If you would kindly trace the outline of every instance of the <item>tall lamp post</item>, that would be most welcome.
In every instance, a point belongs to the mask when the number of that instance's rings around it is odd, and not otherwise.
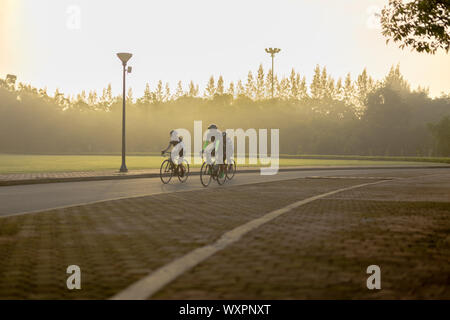
[[[126,72],[131,73],[132,68],[130,67],[126,68],[128,60],[132,57],[132,53],[117,53],[118,58],[122,61],[123,69],[123,106],[122,129],[122,164],[120,170],[120,172],[128,172],[128,170],[126,166],[125,154],[126,150],[126,120],[125,122],[126,116]]]
[[[279,48],[266,48],[265,51],[271,55],[272,61],[272,75],[271,79],[272,85],[272,100],[274,97],[274,60],[275,54],[280,52],[282,50]]]

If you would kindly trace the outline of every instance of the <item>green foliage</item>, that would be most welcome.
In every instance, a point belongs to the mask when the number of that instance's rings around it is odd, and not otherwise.
[[[430,130],[435,138],[437,153],[443,156],[450,156],[450,116],[446,116],[441,119],[438,123],[429,125]]]
[[[404,3],[400,0],[390,0],[388,5],[384,7],[381,14],[382,34],[388,38],[387,43],[390,40],[401,43],[400,48],[410,47],[419,52],[424,52],[434,54],[437,50],[441,48],[448,52],[450,47],[450,0],[419,0],[407,1]]]
[[[261,65],[255,73],[249,73],[244,85],[242,81],[226,83],[221,75],[216,83],[212,75],[208,82],[203,97],[199,96],[199,86],[191,81],[185,92],[180,81],[172,94],[169,85],[159,81],[154,88],[147,84],[143,96],[135,99],[130,89],[127,99],[127,148],[129,152],[155,152],[166,146],[168,130],[175,128],[186,128],[192,131],[194,120],[202,120],[205,126],[209,123],[216,123],[222,128],[280,128],[280,149],[282,153],[297,154],[376,155],[419,156],[446,155],[446,136],[440,128],[446,128],[441,124],[428,126],[427,123],[438,123],[444,117],[450,115],[450,96],[430,99],[425,90],[411,91],[409,84],[403,77],[398,66],[392,67],[388,75],[381,81],[375,82],[364,69],[353,81],[349,73],[343,80],[335,81],[324,67],[317,66],[308,89],[305,77],[292,70],[288,77],[274,78],[276,91],[275,98],[271,100],[271,70],[265,73]],[[100,96],[94,91],[82,92],[74,97],[70,97],[57,90],[53,97],[48,95],[45,89],[38,89],[21,83],[17,84],[2,80],[0,86],[0,153],[108,153],[120,151],[122,98],[112,96],[111,84],[104,88]]]

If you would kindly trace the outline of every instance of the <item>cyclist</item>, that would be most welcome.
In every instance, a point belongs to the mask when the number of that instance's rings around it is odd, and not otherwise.
[[[206,163],[212,165],[213,162],[211,158],[214,156],[216,158],[216,164],[212,166],[215,173],[219,169],[219,165],[223,165],[217,163],[217,162],[221,162],[217,160],[220,153],[219,151],[223,144],[221,139],[222,135],[218,128],[215,124],[211,124],[208,128],[206,135],[206,139],[203,146],[201,153],[202,154],[206,151]],[[223,169],[219,177],[223,179],[224,171]]]
[[[161,151],[162,156],[165,152],[166,152],[173,146],[171,153],[171,159],[174,164],[178,164],[176,168],[177,171],[183,161],[184,152],[185,146],[182,137],[177,134],[179,133],[175,130],[171,130],[170,133],[170,139],[169,144],[166,149]],[[178,161],[176,162],[177,157]]]
[[[206,161],[208,164],[212,164],[212,160],[211,157],[216,155],[217,154],[219,149],[220,139],[216,140],[216,136],[220,137],[220,132],[215,124],[211,124],[208,128],[208,130],[206,134],[206,139],[203,145],[203,147],[201,153],[202,154],[206,152]]]
[[[223,161],[225,164],[225,160],[228,165],[232,164],[232,158],[234,154],[234,148],[232,140],[229,138],[226,132],[223,132],[222,135],[223,157]]]

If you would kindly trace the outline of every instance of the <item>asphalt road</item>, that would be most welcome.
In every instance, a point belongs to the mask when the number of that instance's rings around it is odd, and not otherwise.
[[[10,186],[0,186],[0,216],[4,216],[32,212],[107,200],[165,193],[203,189],[198,176],[193,176],[184,184],[180,184],[177,179],[173,179],[169,185],[163,185],[159,178],[76,182]],[[426,174],[433,174],[445,169],[360,169],[356,168],[348,170],[327,170],[288,172],[281,172],[273,176],[262,176],[257,173],[238,173],[232,181],[227,181],[226,186],[219,186],[214,180],[208,188],[221,188],[239,185],[315,176],[321,177],[362,175],[379,174],[396,176],[401,172],[414,170],[415,172],[419,170]]]

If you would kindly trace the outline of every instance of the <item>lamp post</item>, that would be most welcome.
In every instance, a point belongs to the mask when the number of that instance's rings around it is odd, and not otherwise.
[[[128,60],[132,57],[132,54],[128,53],[117,53],[118,58],[122,61],[123,69],[123,106],[122,129],[122,164],[120,170],[120,172],[128,172],[128,170],[126,166],[125,156],[126,148],[126,128],[126,120],[125,122],[126,116],[126,72],[131,73],[131,67],[126,68]]]
[[[275,54],[280,52],[282,50],[279,48],[266,48],[265,51],[271,55],[272,61],[272,74],[271,78],[272,86],[272,100],[274,96],[274,60]]]

